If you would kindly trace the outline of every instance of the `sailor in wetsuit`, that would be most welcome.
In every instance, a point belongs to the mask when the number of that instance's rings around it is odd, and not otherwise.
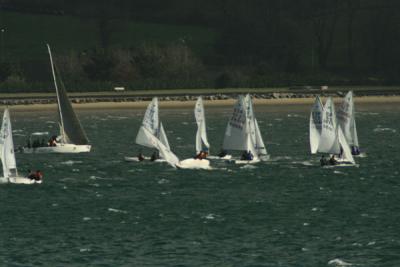
[[[324,166],[328,164],[328,163],[324,155],[322,155],[320,161],[321,166]]]
[[[334,155],[333,154],[329,160],[329,164],[332,165],[336,165],[338,163],[337,160],[336,160]]]

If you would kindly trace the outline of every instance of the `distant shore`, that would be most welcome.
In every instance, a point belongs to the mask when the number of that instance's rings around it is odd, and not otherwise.
[[[109,101],[85,102],[73,103],[73,107],[77,109],[90,109],[94,110],[111,109],[142,109],[146,107],[150,101],[150,99],[146,100],[136,101],[117,101],[119,102]],[[314,101],[314,96],[310,97],[288,98],[273,98],[269,99],[257,98],[252,98],[255,105],[265,106],[269,105],[273,106],[292,105],[311,105]],[[355,97],[355,103],[361,105],[386,104],[393,104],[400,103],[400,96],[364,96],[360,97]],[[57,108],[56,103],[37,103],[25,104],[20,102],[8,104],[0,103],[0,107],[10,106],[14,110],[29,111],[52,110]],[[161,98],[159,102],[160,107],[169,108],[189,108],[193,107],[195,103],[195,99],[173,100],[166,100]],[[214,107],[219,107],[232,106],[235,102],[237,98],[219,99],[211,99],[207,98],[203,101],[205,106]],[[334,102],[341,102],[341,97],[334,97]],[[323,101],[326,97],[322,97]]]

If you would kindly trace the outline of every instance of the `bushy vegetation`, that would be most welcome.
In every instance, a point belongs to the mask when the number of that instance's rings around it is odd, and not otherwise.
[[[111,90],[113,86],[125,86],[130,89],[258,87],[310,84],[351,85],[357,84],[376,85],[389,85],[398,84],[400,80],[400,15],[400,2],[393,0],[308,0],[302,1],[288,0],[222,1],[204,0],[200,2],[192,0],[149,0],[145,1],[119,0],[2,0],[2,30],[0,36],[0,91],[51,91],[51,76],[45,43],[49,42],[53,49],[53,55],[62,77],[69,91]]]

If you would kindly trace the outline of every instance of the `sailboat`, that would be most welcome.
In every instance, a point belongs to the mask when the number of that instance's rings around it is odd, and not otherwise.
[[[3,177],[0,177],[0,182],[5,183],[28,184],[41,183],[42,181],[26,178],[28,177],[22,177],[18,175],[14,150],[14,146],[12,134],[12,130],[10,116],[8,108],[6,108],[4,112],[2,124],[0,132],[0,158],[2,163],[3,173]]]
[[[208,160],[202,160],[188,159],[180,161],[178,157],[158,138],[147,128],[143,127],[141,131],[141,138],[145,139],[147,143],[158,150],[165,161],[174,168],[183,169],[211,169],[210,164]]]
[[[136,144],[146,147],[153,148],[157,148],[151,138],[150,140],[147,132],[143,132],[146,130],[155,137],[169,150],[170,148],[169,142],[164,129],[163,125],[159,119],[159,111],[158,98],[154,97],[147,107],[142,123],[135,140]],[[138,157],[125,157],[125,161],[139,161]],[[165,161],[161,159],[154,160],[158,162]]]
[[[310,114],[309,131],[309,137],[311,154],[316,154],[317,152],[321,134],[322,128],[322,122],[323,106],[321,101],[319,97],[317,96],[316,98]]]
[[[355,111],[353,97],[353,92],[349,91],[344,98],[341,106],[338,112],[338,119],[346,139],[351,148],[352,155],[360,155],[360,152],[357,132],[355,118]]]
[[[60,132],[58,136],[53,136],[47,145],[35,147],[24,147],[23,150],[26,153],[75,153],[90,152],[91,146],[78,118],[73,109],[70,101],[67,95],[67,93],[62,82],[60,82],[60,88],[58,85],[56,75],[56,71],[51,52],[50,46],[47,44],[54,84],[57,96],[58,111]]]
[[[267,158],[268,154],[259,128],[257,120],[254,114],[253,103],[250,94],[245,95],[245,100],[247,108],[247,114],[249,121],[250,130],[252,141],[254,145],[255,150],[258,156],[260,157],[262,156]]]
[[[209,152],[209,148],[210,146],[207,139],[205,119],[203,102],[200,96],[197,101],[195,106],[194,113],[197,125],[196,140],[196,158],[190,158],[180,161],[177,166],[181,168],[202,169],[208,169],[211,163],[206,158]]]
[[[241,95],[240,95],[234,107],[234,110],[226,128],[223,144],[223,150],[236,150],[244,152],[251,153],[254,158],[247,160],[236,160],[235,163],[240,164],[249,164],[256,163],[260,161],[259,155],[259,151],[256,149],[254,139],[252,132],[252,125],[251,115],[249,111],[247,99]]]
[[[322,153],[326,153],[332,155],[337,155],[336,161],[338,165],[355,165],[355,162],[350,150],[350,149],[340,125],[337,123],[335,111],[334,104],[331,97],[329,97],[323,109],[322,118],[322,127],[321,134],[318,146],[317,152]]]

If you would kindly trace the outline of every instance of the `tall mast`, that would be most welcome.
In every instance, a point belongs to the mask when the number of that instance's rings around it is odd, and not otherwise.
[[[51,66],[53,78],[54,84],[56,90],[57,100],[59,112],[61,123],[61,131],[63,141],[65,142],[65,139],[64,126],[62,112],[60,106],[60,98],[57,84],[56,79],[55,71],[52,56],[51,50],[49,44],[46,44],[47,46],[50,59]]]

